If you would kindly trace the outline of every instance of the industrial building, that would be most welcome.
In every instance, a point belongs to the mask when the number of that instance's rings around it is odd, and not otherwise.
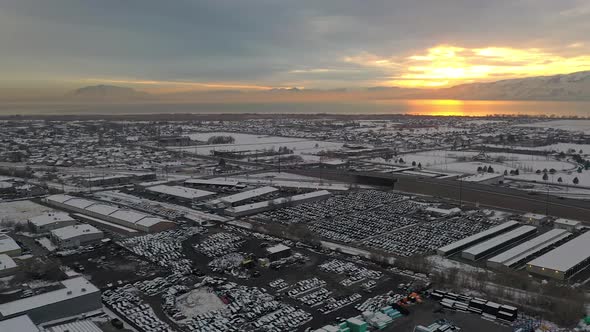
[[[31,319],[33,323],[38,324],[59,319],[78,315],[103,308],[102,307],[101,296],[99,289],[83,277],[78,277],[62,281],[62,288],[44,293],[6,303],[0,304],[0,320],[3,320],[19,316],[26,315]]]
[[[173,198],[181,201],[192,202],[203,200],[212,196],[216,195],[216,193],[208,191],[197,189],[190,188],[179,186],[158,185],[156,186],[146,188],[146,191],[163,196]]]
[[[556,219],[554,222],[554,228],[566,230],[570,232],[574,232],[583,224],[579,221],[561,218],[560,219]]]
[[[184,182],[185,185],[194,186],[205,186],[226,187],[239,187],[239,182],[238,180],[230,179],[189,179]],[[244,187],[244,185],[241,186]]]
[[[104,236],[103,232],[93,226],[86,224],[81,224],[77,225],[73,225],[51,230],[51,240],[61,249],[73,248],[100,242]]]
[[[527,269],[530,273],[559,280],[566,280],[578,272],[586,268],[590,263],[590,232],[585,232],[579,236],[539,257],[533,260],[527,264]]]
[[[464,249],[486,240],[504,232],[506,232],[517,227],[520,224],[516,221],[511,220],[482,232],[473,235],[457,241],[450,244],[437,249],[437,254],[442,256],[446,256],[454,254]]]
[[[291,248],[285,245],[281,244],[277,244],[277,245],[266,248],[267,256],[271,261],[273,261],[291,256]]]
[[[145,173],[143,174],[118,174],[114,175],[102,176],[87,178],[82,179],[82,183],[88,187],[101,186],[111,186],[128,184],[132,182],[139,181],[149,181],[156,180],[156,173]]]
[[[234,207],[228,208],[224,210],[224,213],[231,216],[236,217],[251,215],[258,213],[288,206],[323,200],[329,198],[332,194],[326,190],[321,190],[303,194],[281,198]]]
[[[69,226],[76,224],[76,220],[71,217],[68,213],[60,212],[48,212],[39,216],[31,218],[28,222],[31,229],[36,233],[45,233],[58,228]]]
[[[158,232],[176,227],[174,223],[170,221],[134,210],[121,208],[100,202],[68,195],[59,194],[47,197],[45,200],[48,204],[61,209],[85,215],[129,228],[145,232]]]
[[[5,254],[12,257],[19,256],[21,255],[22,251],[21,247],[10,237],[9,236],[4,234],[0,234],[0,254]]]
[[[463,250],[461,256],[466,259],[474,261],[493,253],[507,246],[525,238],[535,233],[537,230],[535,226],[525,225],[527,226],[522,226],[485,241],[467,249]]]
[[[27,315],[22,315],[4,320],[0,320],[0,331],[5,332],[39,332],[39,329]]]
[[[494,185],[501,184],[504,182],[504,175],[502,174],[490,173],[481,173],[473,175],[458,179],[461,181],[474,183]]]
[[[493,268],[511,268],[519,265],[524,264],[534,256],[562,241],[573,235],[566,230],[560,229],[553,229],[541,235],[512,248],[502,253],[487,260],[487,266]]]
[[[5,254],[0,254],[0,278],[8,276],[15,274],[18,270],[18,267],[14,260],[9,256]]]
[[[208,202],[208,205],[215,207],[221,206],[224,207],[231,207],[248,200],[278,191],[275,187],[268,186],[258,188],[254,189],[223,197]]]

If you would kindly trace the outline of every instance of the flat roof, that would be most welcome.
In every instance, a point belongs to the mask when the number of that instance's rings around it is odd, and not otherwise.
[[[47,212],[43,214],[32,218],[28,221],[37,227],[47,225],[58,222],[65,221],[75,221],[68,213],[62,212]]]
[[[560,241],[571,235],[571,233],[562,229],[553,229],[545,233],[521,244],[510,249],[500,254],[489,259],[488,262],[498,263],[503,265],[510,266],[525,258],[550,246],[555,243]]]
[[[582,262],[590,257],[590,232],[585,232],[585,233],[535,259],[528,263],[528,265],[536,266],[536,267],[565,272]]]
[[[179,186],[159,185],[147,188],[148,191],[155,192],[167,195],[189,199],[195,199],[207,197],[211,196],[216,194],[213,192]]]
[[[53,304],[92,293],[99,292],[98,288],[83,277],[75,277],[77,278],[68,279],[61,282],[64,288],[33,296],[1,304],[0,305],[0,314],[4,317],[10,316],[26,312],[33,309]]]
[[[278,191],[279,190],[275,188],[270,186],[266,186],[264,187],[258,188],[231,195],[225,197],[219,198],[219,201],[232,204],[260,196],[270,193]]]
[[[508,229],[514,227],[519,224],[517,221],[511,220],[509,221],[494,227],[488,229],[482,232],[475,234],[442,247],[437,250],[445,253],[452,251],[456,250],[456,249],[461,247],[466,246],[488,236],[496,234]]]
[[[6,235],[0,235],[0,253],[2,253],[20,249],[20,246],[10,237]]]
[[[489,173],[479,173],[481,174],[477,174],[462,178],[458,179],[461,181],[470,182],[478,182],[496,178],[501,177],[503,177],[503,174]]]
[[[60,228],[52,230],[51,233],[54,237],[55,236],[60,239],[65,240],[77,237],[86,234],[103,234],[103,232],[99,230],[95,227],[91,225],[85,224],[80,224],[78,225],[73,225]]]
[[[238,185],[239,181],[231,179],[189,179],[184,182],[190,184],[210,185],[223,186],[234,186]]]
[[[517,228],[506,233],[503,233],[499,235],[467,249],[462,252],[476,256],[483,253],[488,250],[502,245],[519,237],[535,231],[536,231],[536,227],[528,225],[526,225]]]
[[[0,271],[17,267],[17,265],[13,259],[9,256],[5,254],[0,254]]]
[[[0,331],[28,332],[39,332],[39,329],[37,327],[27,315],[23,315],[0,321]]]
[[[75,321],[47,328],[47,332],[103,332],[93,321],[86,319],[88,320]]]
[[[332,195],[326,190],[322,190],[288,197],[279,198],[272,200],[243,205],[227,209],[232,212],[242,212],[256,209],[264,207],[271,205],[279,205],[279,206],[288,202],[295,202],[309,198],[327,196]]]
[[[291,248],[283,244],[276,244],[278,245],[272,246],[267,248],[267,251],[272,254],[275,253],[283,251],[288,250]]]
[[[572,226],[577,226],[581,224],[581,222],[576,220],[567,219],[563,218],[559,218],[554,221],[555,224],[558,224]]]

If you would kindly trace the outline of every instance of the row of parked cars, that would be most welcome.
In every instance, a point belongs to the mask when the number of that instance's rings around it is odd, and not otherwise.
[[[130,284],[110,290],[107,290],[102,293],[102,300],[110,308],[118,313],[139,330],[149,332],[173,332],[174,330],[169,325],[158,318],[150,306],[144,302],[137,294],[137,289]]]
[[[325,301],[325,305],[318,309],[321,313],[326,314],[339,309],[360,300],[362,297],[359,293],[354,293],[350,295],[337,298],[330,297]]]
[[[369,269],[363,266],[360,266],[354,263],[337,259],[332,259],[319,265],[319,269],[325,272],[339,274],[343,274],[348,276],[351,278],[358,278],[359,281],[366,278],[371,279],[378,279],[382,277],[383,273],[379,271]]]
[[[295,298],[302,294],[323,286],[326,285],[326,282],[316,277],[314,277],[309,279],[305,279],[297,282],[287,293],[290,297]]]
[[[202,241],[194,246],[195,250],[209,257],[219,257],[236,251],[245,241],[241,236],[232,233],[226,232],[221,232],[212,234]]]
[[[272,223],[290,224],[293,223],[308,223],[313,221],[326,219],[344,215],[348,215],[357,211],[365,211],[381,205],[386,205],[406,199],[405,197],[396,193],[373,190],[365,190],[361,191],[353,191],[333,196],[323,201],[313,202],[262,213],[256,216],[257,219]]]
[[[498,224],[498,221],[493,220],[481,215],[463,215],[454,217],[438,219],[430,222],[425,222],[391,233],[386,234],[368,239],[361,243],[365,246],[374,248],[396,254],[402,256],[409,256],[431,252],[446,245],[469,236],[483,231]]]

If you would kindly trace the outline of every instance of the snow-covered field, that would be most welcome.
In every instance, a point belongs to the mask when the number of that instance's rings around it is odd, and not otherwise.
[[[44,212],[55,211],[48,207],[35,203],[31,201],[26,200],[24,201],[18,201],[6,202],[0,203],[0,221],[13,221],[19,223],[26,223],[30,218],[35,217],[44,213]]]
[[[177,308],[187,317],[194,317],[201,314],[225,308],[224,304],[214,292],[211,292],[204,288],[198,288],[177,298]]]
[[[590,135],[590,120],[556,120],[552,121],[549,121],[517,125],[523,127],[548,128],[553,128],[571,131],[577,131],[586,133]]]
[[[570,149],[575,151],[577,154],[581,150],[583,154],[590,154],[590,144],[585,144],[563,143],[557,143],[552,145],[533,147],[520,147],[517,145],[513,146],[488,144],[487,146],[491,147],[508,148],[519,150],[532,150],[537,151],[558,152],[562,152],[567,153]]]
[[[198,145],[198,146],[183,147],[182,150],[193,152],[203,155],[209,155],[215,150],[232,151],[273,149],[277,150],[281,147],[286,147],[293,150],[294,154],[302,156],[305,161],[318,161],[320,157],[312,155],[323,150],[325,151],[341,149],[344,144],[336,142],[320,141],[294,138],[247,134],[227,132],[210,132],[208,133],[200,133],[187,135],[194,140],[205,141],[213,136],[233,136],[236,142],[232,144]]]

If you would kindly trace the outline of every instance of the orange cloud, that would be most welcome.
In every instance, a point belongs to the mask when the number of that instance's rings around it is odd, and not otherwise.
[[[590,70],[590,54],[567,56],[556,54],[538,48],[522,49],[503,47],[468,48],[450,45],[440,45],[429,49],[421,54],[415,54],[403,57],[382,57],[368,53],[363,53],[356,56],[345,57],[343,61],[367,67],[377,67],[391,73],[391,79],[382,83],[382,85],[394,85],[410,87],[428,87],[447,86],[478,81],[484,81],[505,79],[529,76],[551,75],[586,70]],[[583,44],[577,44],[573,48],[581,48]]]

